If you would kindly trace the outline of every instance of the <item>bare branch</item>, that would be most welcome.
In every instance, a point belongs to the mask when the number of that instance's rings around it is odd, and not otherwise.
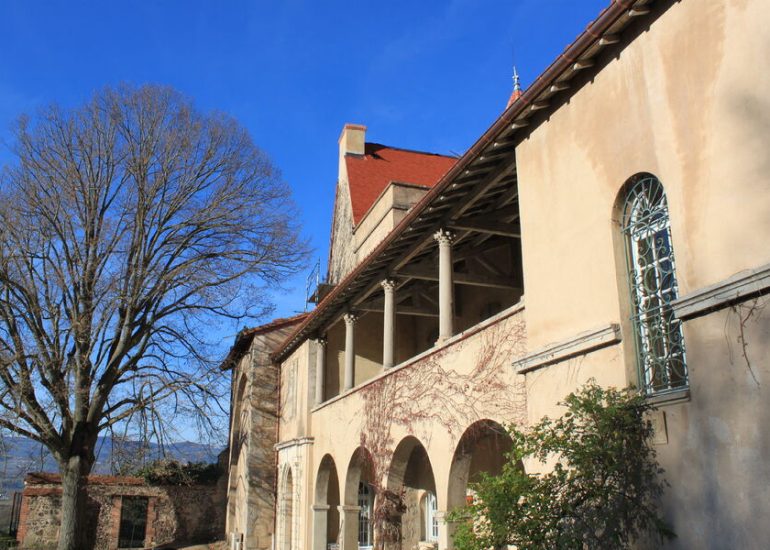
[[[15,133],[16,162],[5,168],[0,186],[0,412],[0,426],[45,444],[61,464],[63,475],[82,475],[91,470],[98,432],[134,422],[163,445],[169,429],[163,422],[183,413],[199,414],[205,423],[221,406],[217,399],[227,391],[213,374],[211,327],[217,318],[244,319],[260,313],[266,302],[257,289],[276,284],[305,261],[307,245],[300,241],[287,186],[244,129],[226,115],[199,113],[187,100],[169,88],[123,86],[98,92],[87,104],[71,111],[52,106],[32,120],[22,117]]]

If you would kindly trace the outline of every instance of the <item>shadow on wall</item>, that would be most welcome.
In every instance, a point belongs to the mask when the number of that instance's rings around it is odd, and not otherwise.
[[[87,499],[88,512],[85,526],[86,532],[84,541],[93,546],[96,542],[98,534],[98,529],[100,521],[100,517],[103,512],[101,502],[89,495]],[[109,513],[105,510],[103,510],[105,514]]]
[[[770,484],[770,432],[766,428],[770,423],[770,318],[770,297],[766,296],[684,323],[690,381],[691,400],[685,403],[660,406],[666,418],[668,443],[657,447],[659,460],[672,487],[664,497],[663,509],[678,536],[669,547],[685,549],[765,548],[770,536],[770,526],[759,518],[770,517],[770,501],[767,497],[767,488]]]

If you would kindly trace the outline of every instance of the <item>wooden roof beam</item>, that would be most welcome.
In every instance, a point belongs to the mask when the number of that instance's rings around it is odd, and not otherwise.
[[[489,275],[462,273],[454,272],[452,281],[456,284],[494,288],[512,289],[517,287],[511,279],[504,277],[498,277]],[[398,271],[398,276],[412,278],[422,280],[439,281],[438,270],[428,269],[420,267],[406,267]]]
[[[490,216],[480,216],[476,218],[464,219],[452,222],[449,227],[453,229],[466,230],[476,232],[502,236],[506,237],[517,238],[521,238],[521,229],[519,225],[493,221],[489,221]]]

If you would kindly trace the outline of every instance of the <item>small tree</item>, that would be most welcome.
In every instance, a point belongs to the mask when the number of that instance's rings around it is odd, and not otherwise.
[[[472,505],[450,514],[449,521],[458,523],[454,544],[461,550],[482,550],[513,545],[527,550],[628,548],[633,540],[646,536],[658,539],[674,537],[673,533],[658,515],[656,504],[665,486],[651,441],[653,428],[645,413],[651,409],[642,396],[632,389],[605,389],[591,383],[565,398],[566,413],[557,420],[544,419],[526,431],[511,427],[513,448],[500,476],[485,475],[473,488],[477,494]],[[539,465],[549,473],[528,475],[522,468],[524,462]]]
[[[59,550],[84,548],[82,521],[85,481],[93,466],[98,434],[131,424],[156,437],[185,403],[207,418],[222,379],[215,368],[218,320],[259,316],[268,304],[259,288],[282,280],[303,262],[307,247],[300,241],[288,189],[266,156],[233,118],[217,113],[200,113],[187,99],[171,89],[156,86],[122,87],[100,91],[85,105],[70,110],[52,106],[33,119],[22,118],[15,133],[15,162],[5,168],[0,189],[0,427],[43,443],[57,460],[62,476],[62,509]]]

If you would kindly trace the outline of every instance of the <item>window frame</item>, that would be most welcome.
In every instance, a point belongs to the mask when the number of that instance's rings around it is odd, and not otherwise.
[[[358,517],[358,549],[369,549],[373,547],[373,526],[372,517],[374,505],[374,493],[371,487],[367,483],[359,481],[358,496],[357,500],[359,508]]]
[[[119,548],[144,548],[147,535],[147,529],[149,525],[149,497],[142,495],[122,495],[121,498],[117,546]],[[142,503],[144,512],[144,521],[142,522],[137,514],[136,517],[128,517],[127,512],[133,516],[140,507],[136,509],[131,508],[132,503]],[[142,526],[141,535],[141,539],[134,538],[134,532],[138,524]],[[126,538],[124,534],[130,524],[131,528],[131,534]]]
[[[439,529],[437,514],[438,509],[436,495],[431,491],[427,491],[424,496],[424,509],[425,513],[424,522],[424,526],[426,538],[426,542],[437,542],[439,537],[438,529]]]
[[[630,181],[624,192],[620,223],[623,236],[636,360],[639,383],[644,394],[651,397],[687,390],[689,386],[685,347],[681,321],[675,317],[672,305],[678,296],[678,286],[676,278],[676,265],[671,232],[671,223],[665,191],[659,179],[649,174],[641,174]]]

